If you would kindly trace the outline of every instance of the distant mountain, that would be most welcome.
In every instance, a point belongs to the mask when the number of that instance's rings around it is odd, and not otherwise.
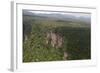
[[[91,19],[90,16],[84,16],[86,15],[82,16],[71,14],[73,15],[70,14],[68,14],[64,15],[66,14],[54,13],[47,14],[45,13],[34,13],[27,10],[23,10],[23,15],[33,16],[37,16],[42,18],[42,17],[52,20],[58,20],[67,21],[80,22],[84,22],[90,24],[91,23]]]
[[[23,15],[27,15],[32,16],[35,14],[26,10],[23,10]]]

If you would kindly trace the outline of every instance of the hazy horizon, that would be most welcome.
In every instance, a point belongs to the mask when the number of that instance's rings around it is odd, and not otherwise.
[[[78,17],[85,16],[83,17],[88,17],[88,19],[91,15],[92,14],[88,13],[83,12],[85,13],[77,12],[63,12],[51,11],[40,11],[28,10],[23,10],[24,12],[30,12],[34,14],[55,14],[68,15],[72,15]],[[25,14],[27,13],[23,13]]]

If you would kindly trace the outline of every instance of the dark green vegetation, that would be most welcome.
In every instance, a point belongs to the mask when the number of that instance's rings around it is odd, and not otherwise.
[[[45,17],[33,16],[24,15],[23,18],[23,62],[31,62],[48,61],[56,61],[63,60],[63,50],[66,50],[68,54],[68,59],[66,60],[75,60],[90,59],[91,57],[91,51],[90,47],[91,43],[90,44],[91,40],[90,35],[91,35],[90,24],[85,23],[81,22],[65,21],[61,20],[57,20],[53,19],[54,20]],[[64,42],[62,48],[57,49],[52,47],[49,43],[49,45],[46,45],[46,33],[52,30],[55,31],[59,33],[63,36]],[[25,40],[25,37],[27,37],[27,40]]]

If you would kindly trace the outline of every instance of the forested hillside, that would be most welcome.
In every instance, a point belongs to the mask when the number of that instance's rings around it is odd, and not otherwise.
[[[23,62],[32,62],[49,61],[56,61],[67,60],[77,60],[90,59],[91,57],[91,46],[90,48],[91,44],[91,28],[90,23],[82,21],[70,20],[65,20],[58,18],[58,19],[56,18],[44,16],[35,15],[31,13],[31,15],[26,14],[23,14]]]

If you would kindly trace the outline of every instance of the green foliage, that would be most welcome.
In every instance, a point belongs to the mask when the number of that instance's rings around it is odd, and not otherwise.
[[[70,25],[68,24],[73,22],[69,21],[71,22],[67,21],[69,22],[66,21],[66,22],[61,21],[57,20],[59,21],[55,21],[47,20],[48,21],[42,20],[35,20],[34,16],[33,18],[32,16],[30,20],[29,17],[31,16],[26,16],[24,21],[22,22],[24,22],[23,27],[24,28],[23,31],[24,31],[23,33],[28,35],[28,40],[24,40],[24,39],[23,37],[24,42],[23,40],[23,62],[31,62],[48,61],[54,61],[63,60],[63,52],[66,51],[68,52],[68,60],[74,60],[89,59],[91,58],[90,41],[90,27],[82,27],[78,25],[78,26],[73,27],[73,24],[72,27],[67,25]],[[58,48],[53,48],[49,43],[47,46],[46,41],[46,32],[50,31],[51,30],[56,31],[63,36],[64,40],[64,42],[62,48],[56,49]],[[27,19],[28,17],[28,21]],[[24,35],[22,36],[24,37]]]

